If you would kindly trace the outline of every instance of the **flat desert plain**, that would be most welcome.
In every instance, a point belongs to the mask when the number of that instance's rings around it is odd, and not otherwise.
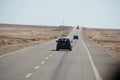
[[[106,50],[110,52],[107,53],[111,52],[116,58],[120,60],[120,29],[103,29],[89,28],[82,28],[81,31],[82,33],[85,37],[86,38],[93,41],[94,42],[96,46],[102,47]]]
[[[68,26],[39,26],[23,25],[18,25],[4,24],[0,24],[0,55],[2,55],[9,52],[22,48],[28,46],[34,45],[40,43],[44,43],[42,42],[48,41],[54,39],[58,37],[64,37],[68,35],[68,34],[72,29],[72,27]]]

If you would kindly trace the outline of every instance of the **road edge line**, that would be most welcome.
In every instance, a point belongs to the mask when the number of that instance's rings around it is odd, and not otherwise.
[[[15,54],[15,53],[24,51],[29,49],[33,47],[27,47],[13,52],[7,53],[3,55],[0,56],[0,58],[11,55]]]
[[[90,62],[92,66],[96,79],[97,80],[102,80],[102,79],[99,73],[98,72],[98,71],[94,63],[91,55],[86,45],[82,39],[81,40],[81,41],[87,52],[89,57]]]

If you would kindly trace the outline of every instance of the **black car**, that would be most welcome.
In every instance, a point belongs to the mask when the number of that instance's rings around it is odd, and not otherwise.
[[[73,38],[74,39],[79,39],[78,35],[74,35]]]
[[[60,38],[56,41],[57,43],[56,50],[58,51],[60,49],[69,49],[71,52],[72,48],[71,44],[72,40],[71,42],[69,38]]]
[[[79,27],[78,25],[76,29],[79,29]]]

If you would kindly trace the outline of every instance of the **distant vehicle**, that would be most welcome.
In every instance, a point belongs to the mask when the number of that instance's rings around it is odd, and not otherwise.
[[[56,50],[59,51],[59,49],[69,49],[71,52],[72,48],[71,44],[72,40],[71,42],[69,38],[60,38],[56,41],[57,43]]]
[[[78,35],[74,35],[73,38],[74,39],[79,39]]]
[[[79,29],[79,27],[78,25],[76,29]]]

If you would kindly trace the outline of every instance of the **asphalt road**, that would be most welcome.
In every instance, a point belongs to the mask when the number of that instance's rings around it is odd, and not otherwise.
[[[54,40],[44,43],[32,47],[28,47],[15,52],[9,53],[10,54],[0,56],[0,80],[111,80],[111,78],[109,78],[115,74],[115,72],[113,71],[117,70],[118,61],[114,59],[111,55],[105,52],[104,50],[94,46],[91,42],[84,39],[80,34],[80,30],[73,29],[69,35],[67,36],[72,40],[73,35],[77,34],[79,36],[79,40],[73,40],[72,47],[73,45],[72,51],[63,50],[57,51],[55,49],[56,44],[55,40]]]

